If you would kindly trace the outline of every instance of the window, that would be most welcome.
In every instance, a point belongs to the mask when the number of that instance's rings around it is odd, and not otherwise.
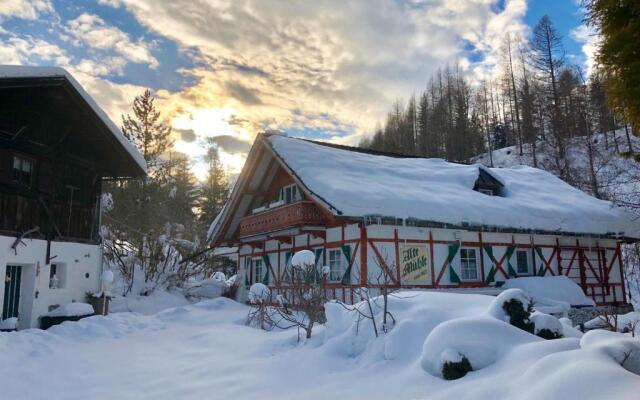
[[[329,281],[339,281],[343,278],[344,270],[343,255],[341,249],[335,250],[329,250],[329,269],[330,267],[329,276]]]
[[[31,160],[20,156],[14,155],[13,159],[12,172],[12,180],[27,186],[31,186],[34,167],[34,162]]]
[[[489,189],[479,188],[477,191],[486,195],[493,196],[494,194],[493,190]]]
[[[460,262],[461,280],[477,280],[478,278],[477,262],[476,251],[475,249],[466,249],[464,248],[460,250]]]
[[[528,252],[525,250],[517,250],[516,253],[516,259],[517,265],[516,270],[517,274],[529,274],[530,272],[529,265]]]
[[[252,260],[253,264],[253,268],[254,278],[253,283],[258,283],[262,282],[264,278],[263,263],[262,259],[260,258],[256,258]]]
[[[302,200],[302,196],[300,192],[295,184],[291,184],[286,186],[281,189],[279,195],[278,200],[283,201],[287,204]]]
[[[49,285],[49,289],[61,289],[65,288],[66,282],[66,266],[63,264],[50,264]]]

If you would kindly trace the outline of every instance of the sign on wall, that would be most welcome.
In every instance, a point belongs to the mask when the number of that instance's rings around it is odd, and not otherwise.
[[[425,283],[428,276],[428,254],[426,246],[422,245],[400,245],[400,264],[401,278],[404,283]]]

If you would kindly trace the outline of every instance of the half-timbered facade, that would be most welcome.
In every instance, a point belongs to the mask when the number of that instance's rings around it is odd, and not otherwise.
[[[145,176],[146,166],[142,157],[76,81],[64,69],[44,67],[0,66],[0,277],[0,307],[3,319],[18,318],[20,328],[38,326],[38,318],[54,307],[75,301],[85,302],[86,292],[98,291],[102,257],[99,231],[101,186],[103,179]]]
[[[238,246],[240,279],[243,283],[240,292],[256,282],[268,284],[275,292],[287,290],[291,256],[297,251],[307,249],[314,251],[318,266],[329,266],[327,288],[329,296],[347,302],[353,302],[355,289],[386,284],[401,288],[446,289],[450,290],[500,287],[505,280],[513,277],[565,275],[577,283],[597,304],[620,304],[626,300],[620,244],[638,237],[631,218],[624,210],[585,194],[546,172],[528,167],[497,169],[353,148],[292,138],[277,134],[261,134],[256,140],[228,203],[211,227],[212,246]]]

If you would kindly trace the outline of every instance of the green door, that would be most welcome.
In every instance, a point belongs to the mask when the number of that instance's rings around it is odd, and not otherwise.
[[[18,317],[20,296],[21,276],[21,267],[19,266],[7,265],[6,270],[4,294],[4,298],[2,314],[2,320],[14,317]]]

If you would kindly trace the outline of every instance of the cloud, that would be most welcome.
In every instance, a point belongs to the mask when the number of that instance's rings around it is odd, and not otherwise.
[[[209,140],[211,144],[214,144],[219,147],[223,149],[226,153],[233,154],[247,154],[252,145],[251,143],[241,140],[229,135],[223,135],[214,137]]]
[[[193,142],[198,138],[192,129],[178,129],[174,131],[180,135],[180,139],[185,142]]]
[[[0,64],[34,64],[43,63],[54,64],[65,67],[70,65],[70,59],[65,50],[56,45],[40,39],[29,36],[20,37],[14,36],[10,36],[0,47]]]
[[[31,20],[35,20],[42,14],[53,11],[53,6],[49,0],[2,0],[2,4],[0,6],[0,20],[7,18],[17,18]]]
[[[585,61],[584,65],[588,76],[590,76],[593,71],[596,64],[596,60],[597,52],[600,46],[601,37],[594,28],[583,24],[572,30],[569,34],[571,38],[577,42],[582,44],[582,51],[585,56]]]
[[[262,102],[255,92],[240,83],[236,82],[226,82],[225,87],[228,95],[245,104],[250,105],[258,105],[262,103]]]
[[[137,41],[132,41],[128,34],[116,27],[110,26],[100,17],[93,14],[84,13],[76,18],[67,22],[67,31],[74,39],[76,44],[83,43],[92,48],[103,50],[111,50],[118,54],[129,62],[149,64],[150,68],[155,68],[159,65],[158,61],[151,53],[151,45],[141,39]]]
[[[182,72],[196,81],[193,85],[175,93],[164,92],[168,113],[177,118],[182,112],[209,108],[232,109],[235,116],[249,122],[234,131],[236,136],[253,135],[263,129],[299,127],[349,132],[355,135],[372,132],[376,124],[383,119],[393,101],[423,87],[431,73],[445,64],[458,61],[476,74],[481,74],[497,61],[497,53],[505,32],[523,33],[527,30],[522,21],[526,8],[526,0],[469,0],[465,1],[425,0],[421,1],[375,0],[356,2],[321,0],[310,2],[267,2],[260,0],[232,1],[178,0],[103,0],[129,10],[141,24],[154,33],[175,41],[184,52],[192,55],[197,67]],[[467,45],[481,55],[479,62],[469,62]],[[201,129],[193,128],[197,135],[208,134]],[[330,121],[322,115],[331,115]]]

